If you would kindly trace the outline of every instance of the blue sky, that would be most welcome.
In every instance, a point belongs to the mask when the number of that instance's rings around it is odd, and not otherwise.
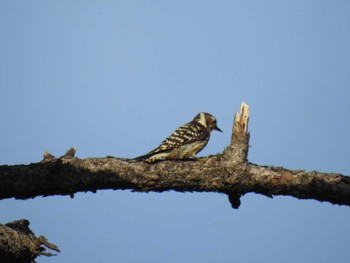
[[[154,148],[177,127],[191,120],[198,112],[206,111],[217,117],[219,126],[225,133],[213,133],[210,142],[200,155],[220,153],[230,141],[233,116],[243,100],[249,104],[251,112],[250,122],[251,142],[249,161],[263,165],[276,165],[291,168],[350,174],[349,158],[350,68],[350,2],[345,0],[275,1],[234,1],[40,1],[0,1],[0,107],[1,113],[0,140],[0,164],[32,163],[41,160],[44,149],[59,156],[72,146],[77,146],[79,158],[107,156],[134,157],[145,153]],[[276,197],[272,199],[253,194],[244,195],[240,210],[232,210],[225,195],[208,193],[132,193],[128,191],[99,191],[95,194],[82,192],[73,198],[60,196],[44,198],[38,197],[27,201],[9,199],[0,201],[0,224],[22,218],[30,219],[33,232],[45,235],[63,250],[56,258],[40,258],[37,262],[256,262],[350,262],[348,245],[350,241],[349,208],[308,200],[301,201],[290,197]]]

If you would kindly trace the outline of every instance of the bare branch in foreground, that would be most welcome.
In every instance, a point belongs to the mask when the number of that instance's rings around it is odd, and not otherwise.
[[[35,258],[40,255],[50,256],[54,256],[56,255],[45,251],[47,247],[55,251],[60,252],[57,246],[48,242],[46,238],[43,236],[36,237],[34,233],[29,229],[29,221],[25,219],[15,221],[11,222],[4,225],[0,224],[0,262],[24,263],[31,262],[35,262]]]

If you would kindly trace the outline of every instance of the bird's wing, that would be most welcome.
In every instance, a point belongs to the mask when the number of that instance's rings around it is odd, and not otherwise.
[[[202,125],[198,123],[190,122],[185,124],[177,129],[169,136],[164,140],[161,143],[157,148],[149,152],[147,155],[151,155],[157,153],[163,152],[167,152],[171,150],[190,143],[197,141],[205,140],[209,138],[210,134],[206,128]]]

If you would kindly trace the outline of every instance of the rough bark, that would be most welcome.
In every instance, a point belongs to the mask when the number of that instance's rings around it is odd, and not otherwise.
[[[56,255],[44,251],[46,250],[44,246],[53,250],[60,252],[56,245],[49,243],[45,237],[43,236],[36,237],[34,233],[29,229],[29,221],[25,219],[21,219],[13,222],[8,223],[4,225],[0,224],[0,262],[22,263],[35,262],[35,258],[40,255],[51,256]]]

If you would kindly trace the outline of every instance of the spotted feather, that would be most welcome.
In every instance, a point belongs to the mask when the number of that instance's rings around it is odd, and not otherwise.
[[[160,159],[185,159],[190,157],[195,158],[195,155],[203,149],[207,144],[210,138],[210,134],[213,129],[217,130],[222,132],[217,126],[215,117],[207,113],[199,113],[192,121],[181,126],[174,131],[171,135],[161,142],[161,144],[155,149],[144,155],[135,158],[135,160],[143,160],[147,162],[153,162]]]

